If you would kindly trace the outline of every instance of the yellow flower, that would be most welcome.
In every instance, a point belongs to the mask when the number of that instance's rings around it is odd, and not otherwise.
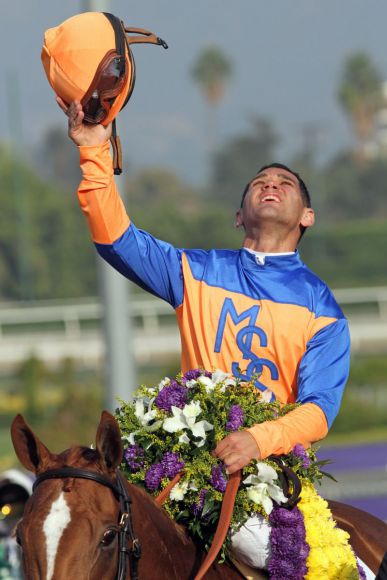
[[[318,495],[313,485],[307,481],[303,481],[301,499],[298,506],[303,515],[306,532],[306,540],[310,548],[310,552],[306,563],[308,570],[305,580],[343,580],[359,580],[359,574],[357,569],[356,558],[349,543],[349,535],[344,531],[337,528],[326,501]]]

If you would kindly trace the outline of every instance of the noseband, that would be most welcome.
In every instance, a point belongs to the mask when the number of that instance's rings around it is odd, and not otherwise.
[[[102,485],[111,489],[120,504],[120,514],[118,538],[119,544],[118,566],[116,580],[125,580],[127,575],[127,562],[129,559],[130,573],[131,580],[138,580],[138,562],[141,556],[141,547],[138,538],[136,538],[134,533],[131,509],[132,500],[127,490],[124,477],[118,469],[116,472],[116,484],[107,477],[96,472],[72,467],[64,467],[62,468],[49,470],[39,475],[33,485],[33,492],[39,484],[48,479],[56,479],[77,478],[90,480]],[[128,541],[132,543],[128,549]]]

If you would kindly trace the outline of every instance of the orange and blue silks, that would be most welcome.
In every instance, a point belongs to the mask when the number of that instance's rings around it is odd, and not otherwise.
[[[282,403],[298,401],[302,406],[275,422],[255,426],[250,431],[256,440],[262,456],[289,451],[297,442],[306,445],[325,436],[339,409],[349,367],[349,336],[347,322],[328,287],[302,262],[298,253],[266,257],[262,265],[249,250],[204,250],[178,249],[137,228],[129,220],[113,179],[108,144],[101,147],[81,147],[81,165],[84,177],[78,193],[81,206],[88,220],[94,242],[100,255],[125,276],[146,290],[165,300],[175,309],[181,335],[183,371],[200,367],[211,370],[218,368],[246,379],[256,375],[256,387],[262,391],[271,390]]]

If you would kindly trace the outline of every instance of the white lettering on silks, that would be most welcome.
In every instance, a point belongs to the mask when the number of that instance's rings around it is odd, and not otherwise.
[[[54,572],[56,556],[59,543],[64,530],[70,522],[71,518],[70,510],[66,502],[65,496],[63,492],[61,492],[60,496],[52,503],[50,511],[43,524],[43,529],[46,541],[47,565],[47,573],[46,580],[51,580]]]

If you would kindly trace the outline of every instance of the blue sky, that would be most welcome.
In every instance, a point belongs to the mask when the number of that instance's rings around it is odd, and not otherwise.
[[[366,50],[387,79],[387,39],[385,29],[387,18],[387,3],[382,0],[275,0],[268,2],[256,0],[196,0],[190,3],[183,0],[149,0],[133,1],[111,0],[105,4],[128,24],[151,29],[166,40],[170,47],[168,51],[152,46],[135,46],[133,50],[137,67],[137,79],[133,97],[119,119],[119,131],[132,166],[167,165],[190,182],[201,183],[206,171],[206,108],[197,87],[193,84],[189,71],[201,49],[210,44],[219,45],[234,63],[234,76],[218,112],[219,139],[226,138],[248,129],[251,114],[269,116],[283,139],[281,151],[284,158],[301,145],[301,129],[305,124],[316,123],[322,128],[320,150],[322,156],[327,157],[350,140],[350,134],[347,122],[338,105],[335,93],[344,57],[356,50]],[[0,37],[1,56],[0,73],[3,89],[0,93],[0,140],[9,139],[8,107],[5,84],[10,72],[18,75],[22,88],[21,122],[24,141],[29,148],[38,142],[51,125],[65,124],[43,72],[40,59],[43,31],[81,10],[81,1],[40,0],[36,3],[25,0],[1,1]]]

